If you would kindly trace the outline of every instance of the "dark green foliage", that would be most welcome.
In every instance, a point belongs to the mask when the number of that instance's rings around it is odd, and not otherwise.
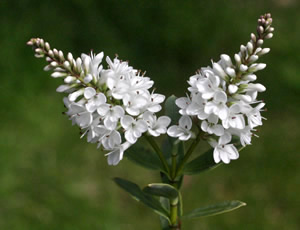
[[[196,209],[184,215],[183,218],[187,218],[191,219],[195,218],[211,216],[217,215],[235,210],[236,209],[246,205],[244,202],[238,201],[227,201],[221,203],[204,207]]]

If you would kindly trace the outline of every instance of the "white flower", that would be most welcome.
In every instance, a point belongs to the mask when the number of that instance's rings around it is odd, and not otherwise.
[[[207,102],[207,101],[202,98],[201,95],[197,94],[196,94],[192,97],[192,101],[191,103],[187,105],[186,111],[187,115],[188,115],[192,116],[197,115],[198,119],[203,120],[207,118],[208,118],[209,114],[205,113],[204,109]]]
[[[82,139],[83,137],[83,136],[87,135],[87,141],[92,143],[96,143],[98,139],[99,139],[98,134],[96,131],[97,128],[99,124],[100,120],[99,121],[100,117],[101,116],[98,116],[94,117],[92,122],[86,129],[81,136]]]
[[[69,118],[73,121],[79,126],[82,128],[86,128],[92,123],[93,119],[93,117],[91,113],[86,110],[85,106],[82,105],[78,103],[72,103],[71,105],[70,103],[69,109],[66,113],[66,114],[71,117]]]
[[[103,67],[100,64],[102,61],[104,54],[103,52],[99,53],[100,54],[94,55],[91,51],[91,53],[90,55],[82,54],[81,56],[82,62],[82,66],[86,74],[86,75],[83,82],[88,83],[93,80],[96,82],[99,80],[99,76],[101,72]]]
[[[227,100],[227,96],[225,92],[221,91],[215,92],[213,100],[208,102],[207,103],[205,106],[204,112],[208,114],[214,113],[216,115],[222,120],[226,119],[228,115],[228,108],[226,105]]]
[[[150,112],[146,111],[143,115],[143,118],[146,122],[148,126],[148,131],[152,136],[156,136],[156,137],[167,132],[167,125],[168,127],[171,122],[171,120],[170,118],[166,116],[162,116],[157,119],[157,117],[153,114]]]
[[[201,129],[205,132],[209,133],[210,134],[214,134],[218,136],[220,136],[224,135],[224,129],[222,125],[218,124],[217,125],[219,118],[218,120],[218,116],[212,114],[207,118],[207,122],[206,120],[202,121],[201,125]]]
[[[187,110],[187,108],[191,103],[191,101],[189,97],[180,97],[182,98],[177,98],[175,102],[178,107],[180,108],[179,113],[182,115],[187,115],[186,108]]]
[[[165,100],[165,96],[161,94],[152,93],[149,98],[149,100],[146,106],[147,110],[153,113],[156,113],[160,111],[162,107],[160,107],[162,106],[158,104],[160,104]]]
[[[250,145],[251,143],[252,135],[254,134],[252,134],[250,126],[247,126],[243,129],[233,129],[231,128],[227,130],[232,134],[236,135],[236,136],[240,137],[240,142],[242,146]]]
[[[113,131],[110,131],[102,137],[101,142],[101,143],[106,150],[115,148],[115,147],[120,145],[122,140],[121,141],[121,136],[119,132],[115,130],[111,130]]]
[[[218,162],[222,161],[226,164],[230,163],[230,160],[235,160],[239,158],[239,154],[237,149],[236,148],[233,144],[228,144],[231,140],[231,136],[227,131],[224,135],[219,138],[218,142],[217,143],[214,139],[210,141],[211,146],[215,148],[214,149],[213,155],[215,163],[220,163]]]
[[[97,93],[95,89],[91,87],[88,87],[84,89],[84,96],[87,101],[86,106],[87,111],[91,112],[92,113],[97,110],[99,106],[105,103],[106,103],[106,96],[102,93]]]
[[[243,129],[245,126],[245,122],[244,117],[241,113],[241,108],[239,104],[237,103],[232,105],[231,105],[228,110],[228,116],[224,119],[222,121],[222,125],[223,125],[225,129],[228,129],[230,127],[239,129]]]
[[[108,155],[108,164],[111,165],[117,165],[123,158],[123,156],[124,152],[132,145],[128,142],[126,142],[121,145],[117,146],[110,150],[112,151],[106,154],[107,157]]]
[[[99,106],[97,110],[98,114],[102,116],[104,119],[104,124],[107,128],[114,129],[111,127],[115,127],[119,119],[124,116],[125,113],[123,108],[120,106],[115,106],[108,104],[103,104]]]
[[[136,121],[135,119],[130,116],[126,115],[125,116],[121,118],[121,123],[122,127],[126,130],[125,133],[125,138],[129,143],[134,144],[141,135],[148,129],[147,124],[144,120],[140,119]]]
[[[220,91],[221,89],[219,88],[220,84],[220,78],[217,76],[211,71],[207,69],[203,72],[205,78],[200,79],[197,83],[197,86],[198,90],[201,94],[203,99],[210,99],[214,97],[216,93]]]
[[[127,94],[123,99],[123,103],[125,107],[126,112],[133,116],[138,116],[140,113],[143,107],[147,105],[148,101],[148,98],[143,95],[139,95]]]
[[[169,136],[174,137],[178,137],[180,140],[185,141],[191,138],[192,137],[192,133],[190,130],[192,127],[192,121],[190,117],[186,115],[183,115],[179,120],[179,125],[174,125],[168,128],[167,133]]]
[[[253,109],[250,105],[246,106],[246,104],[243,108],[245,115],[247,116],[248,124],[250,127],[252,129],[258,126],[261,126],[262,124],[262,118],[263,118],[260,113],[261,109],[265,106],[265,103],[260,103],[254,108]]]

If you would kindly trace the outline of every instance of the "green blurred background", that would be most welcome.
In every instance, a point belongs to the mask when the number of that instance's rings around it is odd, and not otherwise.
[[[186,91],[188,78],[200,67],[209,65],[211,59],[218,60],[220,54],[225,53],[232,55],[238,51],[240,44],[245,44],[249,39],[250,32],[255,32],[257,17],[266,12],[272,12],[275,30],[274,39],[266,41],[266,47],[271,47],[271,53],[262,58],[262,62],[267,63],[267,68],[258,74],[260,82],[267,86],[267,91],[260,96],[266,101],[268,110],[264,115],[268,119],[259,131],[260,138],[253,141],[253,145],[242,152],[240,159],[209,173],[186,178],[183,188],[184,209],[189,210],[204,205],[225,200],[238,199],[247,202],[248,206],[231,213],[184,223],[183,229],[196,230],[238,230],[243,229],[300,230],[300,167],[299,158],[300,118],[299,114],[300,78],[299,73],[300,53],[300,5],[298,0],[246,1],[115,1],[74,0],[70,1],[48,0],[28,0],[10,1],[0,0],[0,66],[1,76],[0,93],[1,112],[0,167],[0,230],[91,230],[104,230],[159,229],[159,219],[154,213],[133,200],[113,183],[111,178],[118,176],[132,180],[141,185],[159,181],[158,175],[137,166],[125,159],[116,167],[109,167],[102,153],[97,150],[96,146],[79,139],[78,129],[72,126],[66,117],[60,114],[63,110],[62,96],[54,91],[61,81],[49,78],[49,74],[42,71],[45,61],[34,58],[32,50],[24,44],[32,37],[42,37],[55,47],[66,52],[70,51],[76,56],[83,52],[87,53],[92,49],[96,52],[103,51],[112,58],[117,53],[121,59],[130,60],[130,64],[139,69],[147,71],[147,75],[153,79],[158,92],[170,95],[183,96]]]

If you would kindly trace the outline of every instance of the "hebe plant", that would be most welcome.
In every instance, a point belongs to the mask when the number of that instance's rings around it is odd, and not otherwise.
[[[258,93],[266,90],[262,84],[254,83],[257,79],[256,72],[265,68],[266,64],[256,62],[260,57],[269,52],[270,48],[262,48],[265,39],[272,38],[274,29],[271,25],[272,19],[270,14],[265,14],[258,19],[257,34],[251,34],[251,39],[245,46],[241,44],[240,51],[232,58],[225,54],[221,54],[219,62],[212,61],[212,65],[198,70],[188,81],[188,96],[179,98],[172,96],[165,100],[165,96],[150,90],[154,82],[142,72],[138,71],[117,57],[112,60],[106,56],[107,69],[101,65],[104,53],[84,55],[75,59],[70,52],[65,57],[62,51],[51,49],[49,43],[40,38],[33,38],[27,44],[33,47],[36,58],[45,58],[48,63],[44,70],[54,72],[50,75],[54,78],[62,78],[64,83],[58,87],[56,91],[68,94],[64,99],[67,115],[74,125],[80,126],[82,137],[86,136],[88,142],[94,143],[106,153],[109,165],[117,165],[125,156],[130,160],[148,169],[159,171],[162,182],[149,184],[142,189],[137,184],[121,178],[114,178],[115,183],[129,193],[136,200],[144,204],[160,216],[162,229],[181,229],[181,220],[214,215],[230,211],[245,205],[242,201],[228,201],[218,204],[199,208],[187,213],[183,213],[180,190],[184,175],[192,175],[215,168],[223,163],[227,164],[232,160],[238,159],[240,150],[250,144],[257,127],[262,125],[262,117],[260,113],[266,104],[257,98]],[[201,139],[208,142],[212,148],[206,152],[189,160]],[[134,144],[142,137],[152,146],[153,152]],[[168,134],[160,147],[154,138],[164,134]],[[165,116],[159,116],[155,115],[162,110],[161,104],[165,102]],[[191,140],[189,144],[183,145],[187,140]]]

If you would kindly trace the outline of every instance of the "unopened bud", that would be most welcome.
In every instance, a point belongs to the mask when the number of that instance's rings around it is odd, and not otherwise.
[[[45,48],[48,52],[50,49],[50,45],[47,41],[45,44]]]
[[[232,84],[228,86],[228,90],[230,94],[233,94],[237,92],[238,91],[238,87],[235,85]]]
[[[270,27],[268,30],[268,32],[274,32],[274,27]]]
[[[93,79],[92,75],[90,74],[88,74],[84,79],[84,83],[86,83],[86,84],[92,81]]]
[[[53,52],[55,57],[59,57],[59,53],[57,49],[53,49]]]
[[[238,67],[241,63],[241,58],[239,54],[235,54],[234,57],[237,65]]]
[[[263,34],[264,30],[265,29],[261,26],[258,26],[257,29],[257,33],[259,34]]]
[[[243,78],[243,80],[255,81],[257,78],[258,77],[254,74],[247,74],[249,75],[244,75]]]
[[[263,48],[259,53],[258,51],[257,55],[261,56],[270,52],[270,48]]]
[[[259,57],[257,56],[259,55],[252,55],[251,57],[250,55],[249,62],[250,63],[252,63],[257,61]]]
[[[243,64],[241,64],[240,67],[240,71],[242,72],[246,72],[248,70],[248,66],[247,66]]]
[[[252,64],[249,68],[249,72],[254,72],[264,69],[266,66],[266,64],[262,63],[258,63],[260,64]]]
[[[49,50],[48,53],[49,56],[53,58],[54,56],[54,54],[52,50]]]
[[[265,37],[265,39],[271,39],[273,37],[273,33],[268,33]]]
[[[54,68],[50,65],[48,65],[44,67],[44,71],[48,71],[53,69]]]
[[[259,47],[263,45],[263,40],[261,39],[260,38],[257,42],[257,44]]]
[[[234,77],[236,76],[236,73],[234,69],[230,67],[227,67],[226,70],[226,72],[229,76]]]
[[[227,65],[225,66],[232,66],[232,62],[230,56],[226,54],[222,54],[220,57],[222,61]]]
[[[67,58],[69,62],[73,62],[73,55],[70,53],[68,53]]]
[[[62,51],[59,51],[58,55],[59,53],[59,59],[62,61],[64,61],[64,56]]]
[[[252,54],[253,50],[253,44],[250,42],[248,42],[247,45],[248,54]]]
[[[57,78],[66,76],[66,73],[60,72],[55,72],[50,75],[54,78]]]
[[[67,76],[64,80],[65,83],[69,84],[75,81],[76,81],[76,77],[71,76]]]
[[[66,69],[69,69],[70,67],[70,63],[68,61],[64,61],[64,63],[63,64]]]
[[[218,63],[214,62],[213,65],[213,69],[216,74],[223,79],[225,79],[226,74],[223,69]]]
[[[254,33],[251,33],[251,40],[254,42],[256,42],[256,37]]]
[[[59,64],[55,61],[53,61],[49,64],[53,67],[59,66],[57,65]]]

